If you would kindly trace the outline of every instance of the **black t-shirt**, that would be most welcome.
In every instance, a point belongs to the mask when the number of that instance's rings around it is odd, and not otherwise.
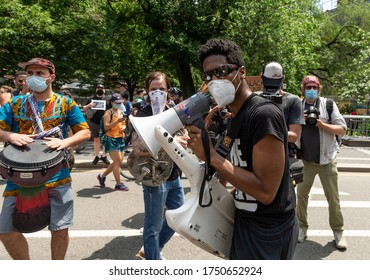
[[[106,95],[100,97],[96,95],[95,95],[89,99],[85,105],[91,104],[92,100],[106,100],[106,110],[110,109],[112,107],[110,103],[110,96],[106,96]],[[96,124],[100,124],[100,120],[101,120],[105,112],[104,110],[96,110],[96,112],[92,118],[91,117],[90,121]]]
[[[320,138],[319,129],[316,125],[312,125],[308,124],[302,127],[301,143],[302,157],[302,158],[307,161],[316,163],[320,163]],[[308,110],[311,105],[306,103],[305,104],[304,110]],[[315,105],[320,103],[316,102],[314,107],[318,107]]]
[[[292,187],[289,172],[287,138],[287,129],[282,110],[275,104],[259,96],[255,96],[252,104],[250,96],[246,101],[247,103],[243,110],[252,110],[245,117],[242,124],[235,123],[235,118],[231,120],[231,127],[235,125],[241,126],[237,137],[235,137],[230,154],[230,159],[233,164],[253,172],[253,164],[252,160],[253,146],[263,138],[268,135],[273,135],[285,144],[285,153],[286,157],[284,173],[276,196],[272,203],[268,205],[264,205],[251,196],[238,190],[235,193],[234,198],[236,207],[243,212],[243,216],[251,218],[256,218],[263,217],[262,222],[274,226],[285,220],[287,216],[289,216],[296,205],[294,188]],[[243,113],[239,111],[238,114]]]

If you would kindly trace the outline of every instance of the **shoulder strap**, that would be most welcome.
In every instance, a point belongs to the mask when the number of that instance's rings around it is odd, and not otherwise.
[[[326,103],[326,111],[327,109],[328,116],[329,120],[328,118],[329,123],[331,123],[331,117],[333,110],[333,99],[327,98]]]
[[[228,127],[230,128],[227,132],[227,136],[224,136],[223,140],[217,148],[217,152],[223,156],[224,157],[226,157],[229,153],[231,149],[234,140],[237,136],[239,132],[242,128],[243,121],[253,112],[256,107],[256,105],[260,103],[261,101],[259,103],[260,98],[256,98],[254,97],[259,96],[258,93],[252,93],[245,101],[233,121],[233,125]],[[246,110],[247,105],[250,107]],[[266,100],[266,102],[270,102],[268,101]]]
[[[104,118],[105,117],[101,118],[101,127],[103,134],[106,132],[104,126]],[[111,114],[110,117],[110,121],[111,123],[114,113],[110,108],[109,110]]]

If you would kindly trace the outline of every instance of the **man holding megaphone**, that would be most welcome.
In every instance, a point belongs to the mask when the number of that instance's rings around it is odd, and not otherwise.
[[[289,175],[287,140],[287,131],[282,111],[276,104],[257,95],[252,93],[246,81],[246,69],[244,65],[243,54],[239,46],[229,40],[221,39],[210,39],[199,50],[202,74],[201,79],[206,82],[210,93],[219,107],[228,106],[232,115],[230,128],[217,151],[210,143],[207,149],[202,141],[202,130],[195,125],[188,125],[189,135],[188,146],[199,159],[209,163],[214,170],[234,187],[233,194],[236,209],[234,220],[234,231],[230,255],[230,259],[292,259],[297,242],[298,230],[298,224],[295,212],[295,195]]]

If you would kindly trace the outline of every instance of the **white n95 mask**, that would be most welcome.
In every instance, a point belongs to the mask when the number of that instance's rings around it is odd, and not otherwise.
[[[212,81],[208,83],[208,89],[213,98],[219,107],[223,107],[233,102],[235,98],[235,88],[232,82],[226,79],[222,79],[220,80],[212,80]]]

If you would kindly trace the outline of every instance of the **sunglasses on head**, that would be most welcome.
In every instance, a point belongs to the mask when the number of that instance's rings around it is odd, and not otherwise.
[[[219,67],[211,71],[203,72],[201,74],[201,79],[204,81],[209,81],[211,80],[213,75],[217,77],[218,78],[223,78],[227,75],[236,70],[240,67],[239,66],[235,64],[225,64],[227,65],[222,65]]]

